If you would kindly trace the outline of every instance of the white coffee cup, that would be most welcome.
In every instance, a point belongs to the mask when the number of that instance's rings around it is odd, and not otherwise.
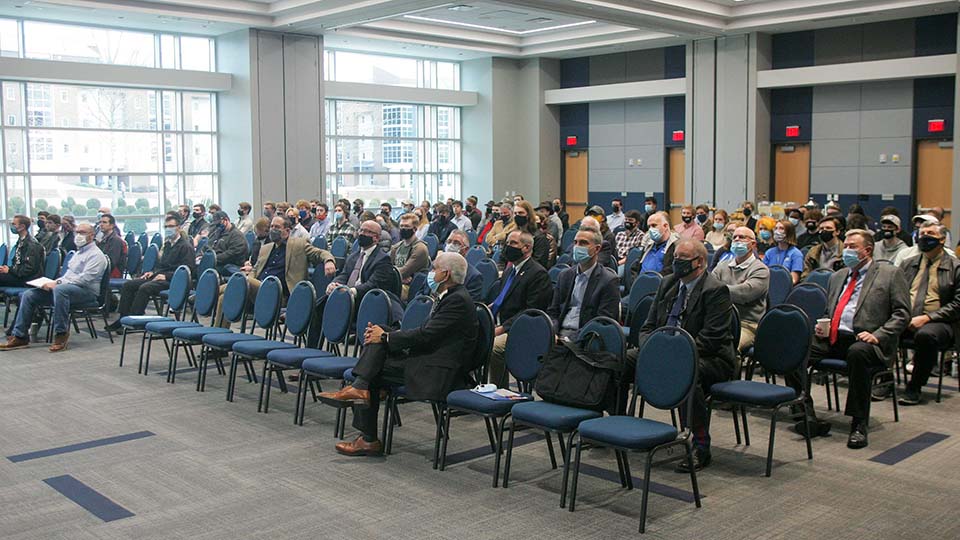
[[[821,318],[817,320],[816,326],[817,328],[817,334],[821,336],[828,336],[830,329],[831,318]]]

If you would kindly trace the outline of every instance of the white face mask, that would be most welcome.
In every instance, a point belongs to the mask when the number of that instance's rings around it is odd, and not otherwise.
[[[75,244],[77,245],[78,249],[84,247],[88,242],[87,237],[84,235],[76,235],[75,240]]]

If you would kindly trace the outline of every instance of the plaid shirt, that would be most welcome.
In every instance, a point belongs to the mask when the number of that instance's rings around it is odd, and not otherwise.
[[[335,223],[331,224],[327,233],[328,246],[332,246],[334,239],[341,236],[345,238],[349,248],[356,236],[356,229],[349,220],[344,220],[342,224]]]
[[[618,259],[622,259],[626,257],[630,250],[635,247],[641,247],[644,237],[644,233],[637,226],[633,230],[629,231],[625,230],[617,233],[615,238],[616,242],[617,255]]]

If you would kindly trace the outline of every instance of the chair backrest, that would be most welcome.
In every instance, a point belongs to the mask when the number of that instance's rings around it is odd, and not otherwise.
[[[490,310],[485,303],[475,302],[475,307],[479,323],[476,348],[472,359],[467,368],[470,371],[486,367],[489,360],[493,347],[496,323]],[[481,379],[476,382],[483,382]]]
[[[247,231],[244,236],[248,247],[248,252],[252,252],[254,243],[256,239],[256,234],[252,231]]]
[[[364,295],[357,312],[356,327],[356,332],[358,336],[358,344],[362,339],[362,335],[369,322],[375,325],[386,326],[391,322],[390,317],[392,312],[390,297],[386,292],[380,289],[372,289]]]
[[[141,265],[143,252],[139,243],[134,242],[128,245],[127,260],[125,267],[128,275],[132,276],[137,274]]]
[[[110,282],[112,269],[109,263],[109,260],[105,254],[103,256],[108,260],[101,278],[100,287],[97,299],[97,304],[99,309],[106,309],[110,291]]]
[[[317,248],[327,250],[327,241],[325,235],[320,234],[315,237],[312,241],[312,245]]]
[[[498,245],[494,247],[490,256],[490,259],[496,263],[499,263],[501,258],[502,246],[498,244]]]
[[[434,305],[434,299],[426,295],[419,295],[408,302],[401,323],[401,330],[410,330],[422,326],[429,317]]]
[[[715,246],[709,241],[704,241],[704,245],[707,251],[707,261],[708,267],[712,265],[713,258],[715,254],[716,250]]]
[[[767,311],[758,324],[754,345],[755,357],[766,372],[782,375],[788,373],[796,372],[801,366],[805,367],[813,332],[813,328],[804,312],[798,306],[788,305],[779,305]]]
[[[642,272],[633,282],[629,293],[628,310],[629,313],[633,313],[638,302],[647,295],[656,293],[662,281],[662,277],[659,273],[653,272]]]
[[[577,340],[581,343],[591,332],[595,332],[601,338],[601,343],[593,341],[592,346],[600,350],[612,353],[622,359],[626,351],[626,345],[622,327],[618,322],[608,317],[600,316],[592,319],[579,330]]]
[[[334,257],[342,258],[346,257],[347,249],[348,246],[346,238],[342,236],[337,236],[333,241],[330,249],[331,253]]]
[[[132,232],[127,231],[129,232],[124,236],[124,240],[128,247],[135,243],[137,243],[136,240],[136,235]]]
[[[826,291],[820,286],[815,283],[809,282],[803,282],[796,285],[791,291],[783,303],[799,307],[806,315],[812,325],[815,325],[817,319],[825,317],[828,299]]]
[[[740,316],[738,308],[734,305],[731,305],[731,323],[730,331],[733,338],[733,343],[735,347],[738,347],[742,332],[742,327],[740,321]]]
[[[327,295],[323,314],[322,327],[323,337],[327,343],[344,343],[352,326],[354,299],[347,288],[337,287]]]
[[[158,232],[159,233],[154,233],[151,239],[150,244],[152,245],[156,245],[158,248],[162,246],[163,240],[163,239],[160,233]]]
[[[141,233],[137,239],[137,241],[140,245],[142,250],[146,251],[149,244],[149,240],[146,232]]]
[[[696,385],[698,370],[698,357],[695,343],[688,333],[681,328],[669,326],[656,329],[648,336],[638,354],[634,381],[636,392],[640,395],[651,405],[661,410],[674,409],[685,401],[692,405],[691,395]]]
[[[195,252],[201,252],[205,249],[209,242],[209,238],[207,237],[201,237],[198,241],[195,250]]]
[[[217,258],[215,252],[211,250],[204,251],[200,261],[198,265],[198,272],[203,272],[208,269],[215,268],[217,263]]]
[[[636,348],[639,344],[640,329],[646,321],[654,302],[655,292],[644,296],[638,301],[634,310],[630,314],[630,334],[628,337],[628,343]]]
[[[261,282],[261,283],[255,299],[253,315],[256,325],[268,331],[272,330],[278,322],[279,318],[280,309],[283,297],[282,285],[276,276],[269,276]]]
[[[75,251],[72,250],[67,252],[63,258],[63,260],[59,270],[58,277],[63,276],[66,272],[69,264],[72,259],[75,255]]]
[[[557,258],[556,264],[564,264],[570,266],[575,262],[570,254],[564,253]]]
[[[422,292],[426,284],[427,274],[426,272],[418,272],[412,276],[408,288],[408,298],[417,296]]]
[[[567,252],[572,244],[578,231],[572,229],[568,229],[562,234],[561,239],[561,252]]]
[[[159,258],[159,250],[156,246],[150,245],[144,252],[142,263],[140,269],[142,273],[153,271]]]
[[[813,271],[806,277],[804,281],[814,283],[821,286],[825,290],[829,290],[829,280],[833,273],[832,271],[824,269],[820,269]]]
[[[170,310],[174,312],[182,312],[186,306],[191,284],[191,272],[187,266],[181,265],[175,272],[170,282],[168,302]]]
[[[58,250],[53,250],[46,255],[44,270],[44,277],[51,279],[56,279],[61,266],[62,258],[62,253]]]
[[[470,246],[473,246],[477,244],[478,234],[475,230],[471,229],[465,232]]]
[[[313,272],[310,276],[310,281],[314,286],[314,290],[318,293],[318,298],[322,298],[326,296],[326,289],[329,284],[333,280],[335,276],[327,276],[322,264],[315,268]]]
[[[287,303],[285,319],[286,328],[293,336],[298,337],[306,333],[309,329],[314,310],[316,299],[316,291],[312,283],[305,281],[300,281],[291,293]]]
[[[466,256],[466,260],[470,265],[475,266],[483,259],[487,258],[486,252],[482,246],[477,246],[475,245],[469,249]]]
[[[482,277],[482,297],[486,298],[492,286],[499,279],[499,273],[496,263],[489,259],[484,259],[477,263],[476,268]]]
[[[429,255],[431,260],[435,259],[436,257],[440,242],[438,238],[435,234],[429,233],[424,236],[423,239],[427,246]]]
[[[211,268],[202,272],[197,284],[195,294],[194,309],[198,316],[209,316],[214,313],[216,306],[220,283],[220,275],[215,269]]]
[[[768,303],[768,307],[778,305],[784,302],[793,285],[791,271],[780,265],[774,265],[769,268],[769,280],[768,295],[767,299]]]
[[[570,267],[565,264],[556,264],[548,270],[548,274],[551,281],[555,286],[558,282],[559,276],[563,271]]]
[[[353,243],[351,245],[350,252],[348,253],[355,253],[357,252],[359,248],[359,244],[358,239],[354,239]]]
[[[392,272],[390,285],[387,291],[392,293],[398,298],[400,298],[402,291],[402,279],[399,270],[395,267],[391,267]]]
[[[223,296],[222,307],[222,314],[224,318],[231,323],[240,321],[244,314],[246,307],[248,290],[246,278],[243,274],[238,272],[232,275],[229,279]]]
[[[0,244],[0,264],[6,264],[6,262],[8,251],[8,246],[4,243],[5,244]]]
[[[634,247],[629,250],[626,259],[624,270],[624,275],[621,281],[626,291],[629,291],[632,284],[632,273],[630,270],[635,263],[642,257],[643,250],[638,247]]]
[[[505,351],[505,361],[507,369],[517,379],[522,382],[531,382],[537,377],[543,360],[549,352],[554,342],[554,337],[552,321],[542,310],[528,309],[516,316],[508,334]]]

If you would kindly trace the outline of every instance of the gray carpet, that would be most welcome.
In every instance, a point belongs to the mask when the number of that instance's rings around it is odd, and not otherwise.
[[[491,488],[492,454],[450,465],[445,472],[431,470],[434,423],[428,405],[410,403],[401,407],[403,425],[395,431],[394,454],[386,458],[346,458],[333,451],[333,408],[308,402],[304,427],[292,424],[293,395],[274,391],[269,415],[255,412],[258,386],[239,381],[235,403],[224,401],[225,379],[211,369],[205,394],[194,391],[195,372],[181,372],[175,385],[165,383],[165,353],[156,347],[150,376],[136,374],[137,338],[122,369],[117,366],[120,345],[75,334],[66,353],[49,354],[44,346],[0,354],[0,448],[4,457],[145,430],[155,436],[19,462],[0,458],[0,538],[318,538],[623,538],[637,535],[641,491],[627,491],[601,474],[581,476],[576,513],[559,509],[560,473],[550,469],[544,442],[528,442],[515,450],[510,489]],[[763,415],[750,415],[752,447],[736,446],[729,413],[714,413],[714,464],[699,475],[704,507],[658,494],[650,495],[647,538],[833,538],[960,537],[960,530],[950,501],[960,497],[957,467],[960,399],[951,389],[940,403],[901,409],[901,422],[894,425],[890,401],[874,404],[869,448],[855,452],[845,447],[847,420],[826,410],[822,387],[814,387],[819,413],[834,422],[834,436],[814,441],[814,461],[807,461],[803,440],[779,424],[773,478],[762,477],[769,420]],[[105,522],[44,483],[45,479],[68,474],[132,513],[132,517]],[[451,457],[487,445],[482,421],[453,418],[449,451]],[[890,466],[869,459],[925,432],[942,433],[950,437]],[[652,481],[689,492],[689,478],[663,467],[654,469]],[[609,451],[585,451],[583,461],[595,471],[616,471],[616,463]],[[631,461],[633,476],[643,476],[640,458]],[[955,387],[958,380],[948,377],[945,384]],[[669,419],[657,412],[649,417]]]

